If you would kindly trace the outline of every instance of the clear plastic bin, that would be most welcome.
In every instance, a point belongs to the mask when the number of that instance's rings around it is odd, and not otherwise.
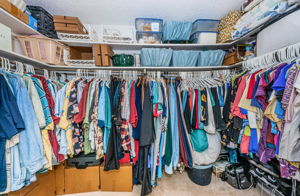
[[[141,31],[137,31],[136,34],[136,38],[138,43],[141,44],[158,44],[162,43],[162,36],[163,36],[162,32],[155,32]]]
[[[135,26],[137,31],[148,31],[161,32],[163,27],[163,21],[162,19],[148,18],[136,18],[135,21]]]
[[[195,33],[191,35],[190,40],[192,43],[201,44],[216,44],[217,38],[217,36],[218,32],[214,31],[199,31],[195,32]]]
[[[198,31],[218,31],[218,26],[220,22],[220,20],[206,19],[198,19],[193,22],[192,33],[193,34]]]

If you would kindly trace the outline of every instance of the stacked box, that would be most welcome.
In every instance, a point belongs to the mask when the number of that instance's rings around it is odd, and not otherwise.
[[[80,18],[69,16],[64,16],[54,15],[54,22],[55,30],[58,32],[74,34],[88,34],[88,32],[79,19]]]
[[[114,53],[109,45],[105,44],[94,44],[93,47],[93,57],[95,61],[95,65],[98,66],[110,66],[112,65],[111,58],[114,54]]]

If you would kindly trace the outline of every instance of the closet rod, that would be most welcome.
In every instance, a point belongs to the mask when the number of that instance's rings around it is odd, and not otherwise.
[[[227,66],[210,66],[190,67],[95,67],[67,66],[55,66],[50,68],[50,70],[62,71],[63,70],[75,70],[79,69],[92,70],[103,70],[122,71],[145,71],[143,72],[152,71],[172,72],[182,72],[201,71],[208,71],[221,70],[225,70],[234,69],[240,67],[242,64],[242,62],[236,64]]]

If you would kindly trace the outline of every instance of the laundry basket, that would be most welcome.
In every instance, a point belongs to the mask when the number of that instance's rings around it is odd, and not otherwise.
[[[61,64],[63,55],[63,49],[67,47],[66,46],[62,44],[51,39],[42,37],[24,36],[17,36],[17,38],[20,42],[22,49],[26,56],[44,62],[44,63],[57,65]]]
[[[202,166],[197,166],[197,165],[192,168],[190,168],[187,170],[188,174],[188,176],[193,183],[194,181],[194,183],[202,186],[206,186],[210,184],[211,183],[212,169],[212,164],[208,165]]]

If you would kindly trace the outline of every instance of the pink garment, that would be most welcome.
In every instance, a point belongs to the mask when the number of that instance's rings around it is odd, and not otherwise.
[[[240,145],[240,150],[242,154],[247,154],[249,153],[250,137],[251,136],[248,136],[242,135],[242,139]]]
[[[129,122],[131,123],[132,127],[136,128],[137,126],[138,120],[138,116],[137,109],[135,103],[135,82],[133,81],[131,86],[130,99],[130,111]]]
[[[244,91],[246,86],[246,83],[247,75],[246,75],[241,78],[241,82],[240,80],[238,87],[239,86],[237,91],[236,94],[234,101],[231,107],[231,113],[234,115],[232,116],[237,116],[243,119],[246,119],[246,115],[241,113],[241,111],[239,107],[238,106]]]

